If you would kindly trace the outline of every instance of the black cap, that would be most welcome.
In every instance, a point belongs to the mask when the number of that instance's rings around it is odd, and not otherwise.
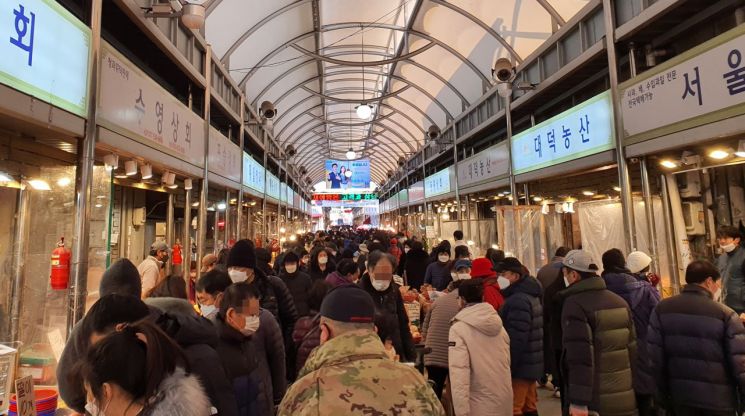
[[[115,262],[104,272],[99,285],[99,293],[101,297],[114,293],[130,295],[139,298],[141,297],[142,285],[140,275],[136,266],[129,260],[125,258],[121,258]]]
[[[493,269],[494,271],[499,272],[510,271],[515,273],[522,274],[523,272],[523,266],[517,258],[513,257],[507,257],[500,262],[495,265]]]
[[[256,256],[253,242],[246,239],[242,239],[235,243],[229,253],[226,267],[244,267],[254,269],[256,268]]]
[[[366,291],[359,287],[354,285],[346,285],[337,287],[328,292],[321,305],[320,311],[320,315],[335,321],[353,323],[372,323],[374,318],[375,310],[373,299]]]
[[[299,261],[299,256],[295,253],[292,251],[288,251],[284,256],[283,260],[283,264],[290,263],[298,263]]]

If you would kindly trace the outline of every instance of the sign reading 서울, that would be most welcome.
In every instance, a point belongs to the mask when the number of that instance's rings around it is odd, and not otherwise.
[[[512,152],[514,173],[519,174],[577,159],[611,149],[614,145],[614,134],[612,109],[610,92],[606,91],[519,134],[512,136]]]
[[[99,123],[116,131],[123,129],[135,136],[143,143],[155,147],[196,166],[203,166],[204,152],[204,120],[170,94],[109,46],[102,44],[101,79],[99,106]]]
[[[55,1],[51,0],[8,0],[0,2],[0,82],[32,96],[83,117],[86,117],[87,105],[88,61],[90,42],[90,29]]]
[[[692,53],[686,53],[662,64],[658,68],[650,70],[651,74],[642,74],[622,86],[621,104],[625,135],[628,137],[722,110],[745,102],[745,31],[741,26],[697,47]],[[694,124],[698,125],[713,121],[704,120]],[[722,114],[719,119],[732,116]],[[696,55],[697,50],[703,51]]]

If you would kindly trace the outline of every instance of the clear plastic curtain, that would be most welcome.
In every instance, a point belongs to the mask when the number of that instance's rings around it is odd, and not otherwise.
[[[497,207],[497,223],[500,247],[505,251],[506,255],[517,257],[529,270],[533,274],[548,261],[546,242],[546,229],[544,219],[540,207],[530,206],[521,206],[517,208],[517,219],[515,212],[515,208],[510,206]]]

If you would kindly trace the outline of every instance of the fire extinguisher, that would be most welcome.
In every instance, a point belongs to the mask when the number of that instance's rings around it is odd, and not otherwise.
[[[57,248],[54,249],[51,255],[51,273],[50,277],[52,290],[64,290],[68,288],[70,265],[71,251],[65,247],[64,238],[62,236],[60,240],[57,244]]]

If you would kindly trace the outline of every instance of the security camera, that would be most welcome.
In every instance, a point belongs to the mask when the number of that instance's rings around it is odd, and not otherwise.
[[[300,176],[302,176],[306,175],[307,171],[307,169],[303,166],[301,166],[299,172]]]
[[[285,150],[285,154],[289,157],[292,157],[296,155],[296,150],[293,145],[289,144],[291,145],[286,146]]]
[[[274,106],[270,101],[263,101],[260,106],[259,112],[261,116],[265,118],[266,119],[271,119],[275,117],[277,113],[277,111]]]
[[[440,134],[440,130],[438,126],[434,125],[430,126],[427,132],[427,137],[432,140],[436,139]]]
[[[406,163],[406,159],[402,156],[398,158],[398,166],[402,167]]]
[[[499,82],[510,82],[514,80],[515,74],[515,70],[510,60],[506,58],[499,58],[495,63],[492,70],[492,74],[495,80]]]
[[[393,177],[393,172],[394,171],[390,170],[387,172],[387,176],[389,179]]]

